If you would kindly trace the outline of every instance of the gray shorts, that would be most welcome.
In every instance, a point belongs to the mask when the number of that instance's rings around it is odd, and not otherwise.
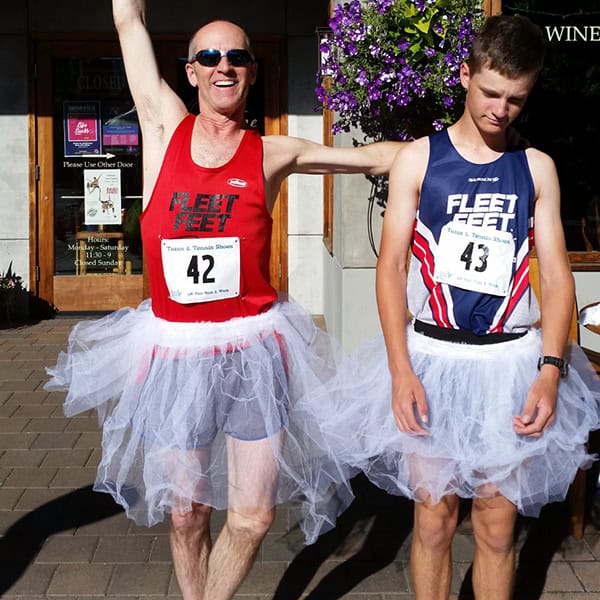
[[[201,422],[189,423],[189,438],[187,444],[188,449],[208,448],[213,442],[219,431],[239,440],[249,441],[263,439],[271,436],[287,426],[289,402],[287,366],[282,342],[273,334],[262,340],[263,347],[268,350],[271,360],[266,364],[249,364],[244,358],[244,349],[236,349],[226,354],[221,361],[215,361],[213,356],[196,358],[199,372],[207,373],[207,394],[196,401],[205,403],[204,417]],[[190,360],[188,358],[172,360]],[[203,360],[209,364],[202,365]]]

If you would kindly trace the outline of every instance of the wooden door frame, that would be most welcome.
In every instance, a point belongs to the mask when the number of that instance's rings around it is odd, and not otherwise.
[[[92,47],[94,56],[121,56],[116,36],[108,34],[71,34],[58,36],[51,34],[35,34],[30,41],[30,77],[29,160],[30,186],[29,200],[30,210],[30,289],[39,297],[54,305],[54,236],[43,232],[54,231],[53,120],[52,93],[41,94],[40,90],[52,91],[52,61],[54,57],[85,56]],[[264,61],[265,73],[276,74],[276,77],[266,77],[264,98],[265,134],[287,134],[287,59],[283,36],[255,36],[252,41]],[[283,182],[272,215],[274,226],[270,269],[272,280],[279,290],[287,293],[288,283],[288,243],[287,182]],[[153,36],[155,45],[181,43],[187,48],[188,40],[182,36],[159,36]],[[144,283],[142,297],[148,297],[147,283]],[[135,278],[143,276],[132,275],[127,277]]]
[[[502,4],[502,0],[483,0],[483,5],[482,5],[485,15],[489,16],[501,13]]]
[[[31,272],[35,277],[35,289],[38,296],[51,304],[55,305],[54,244],[54,158],[52,59],[59,57],[85,56],[93,47],[95,56],[121,56],[118,44],[114,36],[63,36],[59,39],[53,36],[40,35],[34,37],[32,55],[33,65],[32,72],[34,79],[32,87],[34,100],[35,144],[30,147],[30,168],[35,174],[35,183],[32,201],[33,206],[30,215],[30,221],[35,232],[30,241],[32,245],[30,254],[35,263]],[[93,279],[109,284],[108,294],[141,294],[141,275],[132,275],[118,282],[112,275],[97,275]],[[80,310],[89,310],[85,303]],[[52,237],[47,233],[52,230]]]

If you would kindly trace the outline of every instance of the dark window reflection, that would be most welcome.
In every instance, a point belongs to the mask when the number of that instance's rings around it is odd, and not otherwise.
[[[519,131],[535,146],[551,155],[557,166],[562,192],[562,216],[568,249],[572,251],[600,251],[600,245],[600,40],[600,0],[505,0],[502,4],[503,14],[524,14],[541,26],[546,38],[546,66],[517,124]]]

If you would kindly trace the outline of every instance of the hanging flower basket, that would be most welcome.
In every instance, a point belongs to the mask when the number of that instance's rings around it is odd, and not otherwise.
[[[410,140],[441,129],[455,120],[462,108],[463,91],[459,77],[460,64],[468,57],[473,36],[483,18],[482,0],[354,0],[336,6],[329,22],[330,34],[323,37],[320,47],[321,62],[316,93],[322,104],[337,114],[332,128],[333,134],[357,128],[364,134],[364,142],[383,140]]]
[[[382,140],[411,140],[440,130],[456,120],[462,110],[463,91],[459,77],[460,64],[467,59],[474,34],[483,20],[482,0],[352,0],[336,6],[329,22],[330,32],[322,38],[320,46],[321,59],[316,94],[320,102],[336,114],[331,133],[349,132],[356,128],[364,135],[361,140],[353,139],[355,145]],[[369,239],[373,252],[377,254],[373,237],[372,216],[378,206],[384,213],[387,202],[387,177],[369,178],[372,184],[367,214]]]

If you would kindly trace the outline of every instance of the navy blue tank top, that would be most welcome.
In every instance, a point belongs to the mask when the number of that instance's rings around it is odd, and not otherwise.
[[[524,150],[507,150],[496,160],[483,164],[472,163],[461,156],[454,147],[446,130],[429,137],[430,152],[428,164],[422,186],[415,225],[408,285],[408,301],[410,313],[419,320],[439,327],[468,330],[478,335],[520,332],[534,324],[539,318],[539,308],[529,285],[529,253],[533,240],[533,220],[534,186]],[[475,291],[436,281],[435,274],[436,254],[442,228],[449,222],[490,230],[509,232],[514,240],[514,253],[507,295],[496,295]]]

